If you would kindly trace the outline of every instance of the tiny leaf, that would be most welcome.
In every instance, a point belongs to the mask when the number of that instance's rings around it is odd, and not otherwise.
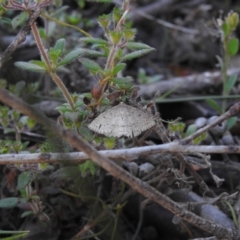
[[[19,198],[15,197],[8,197],[10,198],[5,198],[0,200],[0,208],[12,208],[16,206],[17,206],[18,202],[19,202]]]
[[[30,172],[28,171],[24,171],[26,172],[22,172],[18,177],[18,189],[22,189],[26,187],[33,179],[33,174]]]
[[[80,61],[91,73],[95,73],[102,70],[100,66],[95,62],[91,60],[86,58],[82,58],[81,60],[80,58]]]
[[[76,167],[63,167],[59,169],[53,173],[50,177],[52,179],[71,179],[77,177],[79,174],[79,169]]]
[[[114,75],[118,75],[116,74],[118,73],[125,68],[126,64],[124,63],[118,63],[120,64],[116,64],[118,65],[114,67],[113,72]]]
[[[215,100],[211,99],[206,99],[206,101],[210,107],[211,107],[216,111],[219,113],[221,113],[221,109],[219,105]]]
[[[228,41],[227,49],[230,56],[234,56],[238,51],[239,47],[239,40],[237,38],[233,38],[231,39],[230,39],[229,43]]]
[[[55,50],[60,50],[60,53],[62,53],[64,49],[65,45],[65,40],[66,39],[63,38],[59,39],[56,43],[54,47]]]
[[[235,116],[236,117],[232,117],[227,120],[227,129],[230,130],[237,122],[237,117]]]
[[[20,14],[13,18],[12,23],[11,21],[13,29],[15,29],[27,20],[28,15],[27,12],[23,11],[20,13]]]
[[[17,82],[15,86],[14,93],[15,95],[20,96],[20,95],[23,91],[26,86],[26,82],[24,81],[20,81],[18,82]]]
[[[232,89],[235,84],[237,79],[237,75],[231,75],[228,80],[227,83],[226,88],[228,94]]]
[[[222,71],[224,66],[223,59],[219,56],[217,55],[216,57],[220,66],[220,67]]]
[[[152,48],[146,44],[138,42],[128,42],[126,45],[127,48],[134,50],[150,49],[154,49]]]
[[[125,60],[129,60],[140,57],[154,50],[154,48],[152,48],[148,49],[138,50],[131,53],[127,54],[124,56],[123,56],[122,60],[125,61]]]
[[[189,136],[195,132],[196,132],[197,128],[198,127],[194,124],[192,124],[188,126],[186,133],[185,137],[186,135],[186,137]]]
[[[66,55],[63,58],[58,64],[58,66],[60,66],[65,65],[69,63],[78,57],[82,54],[84,53],[84,49],[80,48],[78,48],[70,52]]]
[[[21,218],[23,218],[34,214],[33,211],[26,211],[21,214]]]
[[[88,37],[84,37],[80,39],[81,41],[94,44],[107,45],[108,45],[108,42],[106,40],[99,38]]]
[[[226,22],[224,22],[221,26],[222,30],[224,34],[224,37],[227,37],[229,34],[229,28]]]
[[[88,173],[89,172],[92,174],[90,175],[94,175],[96,172],[96,167],[94,163],[90,160],[87,160],[85,163],[81,164],[78,165],[79,168],[83,177],[85,177]]]
[[[18,61],[20,62],[15,62],[15,64],[16,66],[25,70],[37,72],[46,72],[46,69],[35,64],[26,62],[22,62]]]

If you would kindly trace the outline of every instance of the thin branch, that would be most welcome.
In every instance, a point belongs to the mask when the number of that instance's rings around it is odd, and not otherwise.
[[[162,153],[183,153],[194,154],[198,152],[210,154],[210,153],[221,154],[240,154],[240,146],[187,146],[189,145],[184,146],[180,145],[176,142],[151,146],[137,147],[126,149],[107,150],[99,151],[101,155],[112,160],[117,160],[121,159],[127,161],[133,161],[137,159],[142,156],[146,155]],[[88,155],[83,152],[73,152],[71,153],[52,153],[20,154],[8,154],[0,155],[0,164],[11,164],[26,163],[30,164],[42,162],[55,164],[56,163],[66,162],[74,164],[75,163],[82,163],[89,159]],[[223,163],[219,164],[222,166],[229,167],[232,163]],[[236,170],[240,171],[239,164],[235,163],[238,165],[232,167]],[[198,164],[197,158],[192,164]]]
[[[25,25],[23,27],[19,32],[15,38],[12,42],[3,53],[0,54],[0,70],[5,62],[8,60],[12,53],[16,50],[19,45],[25,41],[26,37],[29,32],[31,28],[31,26],[35,21],[39,15],[41,10],[41,8],[37,8],[29,18]]]
[[[34,108],[15,96],[14,96],[4,89],[0,88],[0,101],[8,105],[26,115],[27,115],[43,125],[50,130],[55,134],[59,136],[70,144],[77,149],[82,151],[86,153],[89,157],[94,162],[117,178],[125,182],[129,185],[136,191],[155,202],[161,205],[182,219],[196,226],[201,229],[210,233],[220,238],[225,238],[235,240],[240,239],[240,233],[238,230],[226,228],[226,227],[209,221],[198,216],[187,210],[173,201],[171,199],[157,191],[157,190],[146,183],[135,177],[120,167],[112,161],[103,156],[94,148],[90,144],[86,142],[79,136],[77,136],[72,132],[63,128],[62,126],[44,116],[42,112]],[[240,110],[240,107],[237,109]]]

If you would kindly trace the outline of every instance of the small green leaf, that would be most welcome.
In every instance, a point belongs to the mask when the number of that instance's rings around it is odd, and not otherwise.
[[[117,73],[118,73],[124,69],[126,65],[125,63],[120,63],[116,65],[113,70],[113,75],[117,75]]]
[[[46,69],[35,64],[30,63],[26,62],[22,62],[18,61],[20,62],[15,62],[15,64],[16,66],[25,70],[37,72],[46,72]]]
[[[235,84],[237,79],[237,75],[231,75],[228,80],[227,83],[226,88],[228,94],[232,89]]]
[[[21,214],[21,218],[23,218],[34,214],[33,211],[26,211]]]
[[[89,172],[92,174],[90,175],[95,175],[96,171],[96,167],[94,163],[90,160],[87,160],[85,163],[81,164],[78,165],[79,168],[83,177],[85,177],[88,173]]]
[[[15,86],[14,93],[15,95],[20,96],[20,95],[26,87],[26,82],[24,81],[21,81],[17,82]]]
[[[239,45],[239,40],[236,38],[232,38],[228,43],[227,48],[229,55],[232,56],[236,55],[237,51],[238,53]]]
[[[224,22],[221,27],[224,34],[224,37],[227,37],[229,34],[229,28],[226,22]]]
[[[121,89],[130,89],[134,84],[133,79],[131,77],[127,76],[128,77],[118,78],[112,78],[111,81],[113,83]]]
[[[122,59],[123,61],[128,60],[129,60],[140,57],[156,49],[152,48],[150,49],[146,49],[135,51],[131,53],[124,55]]]
[[[28,231],[20,231],[6,230],[0,230],[0,235],[4,235],[15,234],[27,234],[30,232]],[[0,239],[2,240],[1,237]]]
[[[91,73],[95,73],[102,70],[100,66],[95,62],[91,60],[86,58],[82,58],[81,60],[80,58],[80,61]]]
[[[19,198],[15,197],[8,197],[10,198],[5,198],[0,200],[0,208],[12,208],[16,206],[17,206],[18,202],[19,202]]]
[[[21,25],[27,20],[28,16],[27,12],[23,11],[20,13],[20,14],[13,18],[12,23],[11,21],[13,29],[15,29],[19,26]]]
[[[116,138],[112,137],[107,137],[109,138],[103,138],[104,144],[107,150],[108,149],[109,150],[114,148],[116,143]]]
[[[212,107],[216,112],[221,113],[221,108],[217,102],[215,100],[211,99],[206,99],[206,101],[210,107]]]
[[[30,61],[29,62],[29,63],[34,64],[40,67],[47,69],[46,63],[42,61],[38,60],[32,60]]]
[[[107,46],[108,44],[108,42],[106,40],[99,38],[88,37],[84,37],[80,39],[82,41],[87,43],[98,44]]]
[[[197,128],[198,127],[194,124],[192,124],[188,126],[185,136],[187,136],[185,137],[189,136],[195,132],[196,132]]]
[[[152,48],[148,45],[143,43],[137,42],[128,42],[126,45],[127,48],[134,50],[150,49],[154,49]]]
[[[18,177],[18,182],[17,187],[18,189],[22,189],[26,187],[33,179],[34,178],[32,173],[28,171],[24,171],[26,172],[22,172]]]
[[[78,57],[85,52],[84,49],[80,48],[78,48],[70,52],[66,55],[63,58],[58,64],[58,66],[60,66],[65,65],[69,63]]]
[[[50,177],[52,179],[71,179],[77,177],[79,175],[79,171],[78,167],[63,167],[59,169],[53,173]]]
[[[230,130],[237,122],[238,118],[235,116],[236,117],[232,117],[227,120],[227,129]]]
[[[62,53],[64,49],[65,45],[65,39],[63,38],[59,39],[55,44],[54,49],[56,50],[60,50],[60,53]]]
[[[199,144],[204,140],[206,139],[207,135],[207,133],[204,133],[202,134],[198,137],[193,140],[193,144],[195,145]]]
[[[12,21],[10,18],[3,17],[2,16],[0,20],[5,23],[11,25]]]
[[[103,52],[100,52],[95,50],[87,49],[82,49],[84,50],[83,54],[85,54],[89,55],[93,57],[104,57],[107,55]]]
[[[220,67],[222,71],[224,66],[223,59],[219,56],[217,55],[216,57],[220,66]]]
[[[59,53],[53,52],[50,51],[48,54],[49,57],[51,61],[52,65],[52,66],[56,66],[57,63],[59,58],[60,50]]]

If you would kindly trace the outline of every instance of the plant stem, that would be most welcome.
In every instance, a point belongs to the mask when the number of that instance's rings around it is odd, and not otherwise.
[[[229,63],[229,55],[227,51],[227,48],[228,38],[225,38],[224,41],[224,57],[222,73],[223,81],[223,96],[224,98],[222,102],[222,114],[226,111],[227,101],[227,99],[225,98],[228,94],[227,87],[227,71]]]
[[[52,69],[52,65],[50,60],[44,48],[43,42],[42,41],[37,27],[35,21],[31,26],[32,31],[37,44],[39,50],[42,57],[47,65],[47,68],[48,72],[54,81],[61,90],[65,98],[69,104],[72,110],[74,110],[74,103],[71,96],[69,92],[65,86],[62,81],[57,74],[56,75],[55,69]]]
[[[57,72],[51,72],[49,73],[52,78],[54,81],[58,86],[61,90],[65,98],[69,104],[72,110],[74,110],[74,103],[72,98],[69,92],[66,87],[62,81],[56,73]]]

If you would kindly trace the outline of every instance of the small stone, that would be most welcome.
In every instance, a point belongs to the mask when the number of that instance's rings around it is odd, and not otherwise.
[[[155,122],[153,116],[149,114],[131,106],[127,105],[121,102],[120,104],[107,110],[101,114],[88,125],[89,129],[90,129],[100,134],[111,137],[120,137],[124,136],[129,137],[135,137],[139,135],[143,132],[149,129],[155,125]]]

